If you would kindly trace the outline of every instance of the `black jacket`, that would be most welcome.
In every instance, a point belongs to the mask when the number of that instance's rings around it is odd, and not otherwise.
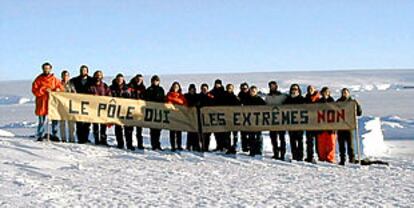
[[[128,85],[127,87],[125,80],[124,83],[122,85],[118,85],[114,79],[112,82],[112,85],[110,87],[112,96],[115,97],[127,98],[131,98],[131,94],[129,90]]]
[[[246,101],[250,96],[249,92],[245,93],[243,92],[239,92],[238,97],[240,101],[241,104],[245,104]]]
[[[244,105],[266,105],[266,102],[259,96],[250,96],[246,98]]]
[[[207,106],[213,106],[214,104],[214,100],[213,96],[209,91],[207,94],[201,93],[198,94],[199,104],[200,107]]]
[[[323,96],[319,99],[318,103],[324,103],[335,102],[333,98],[332,97],[324,98]]]
[[[224,94],[225,92],[223,87],[219,87],[221,88],[215,88],[210,91],[211,95],[213,96],[214,104],[214,105],[219,106],[225,105],[225,103],[223,99],[224,98]]]
[[[223,95],[223,96],[222,100],[223,98],[222,104],[226,106],[237,106],[241,105],[241,103],[239,99],[234,93],[230,93],[226,91],[225,91]]]
[[[131,94],[131,98],[140,99],[144,99],[145,94],[146,90],[146,88],[144,84],[143,83],[139,84],[134,80],[136,79],[132,79],[128,84],[129,89],[130,87]]]
[[[354,98],[350,97],[346,98],[347,97],[343,97],[339,98],[336,102],[343,102],[352,101],[356,101],[357,108],[356,110],[357,116],[361,116],[362,114],[362,109],[360,105]]]
[[[82,76],[79,76],[72,78],[70,81],[73,86],[74,86],[76,93],[90,94],[89,88],[93,85],[94,81],[94,79],[88,75],[86,79],[85,80]]]
[[[286,99],[284,103],[282,104],[303,104],[305,103],[305,99],[302,95],[296,96],[298,97],[293,97],[289,95]]]
[[[185,94],[184,95],[184,96],[187,101],[189,107],[191,107],[198,106],[199,104],[199,95],[197,94],[193,94],[187,93]]]
[[[145,95],[144,97],[146,101],[158,102],[162,103],[165,102],[165,94],[164,89],[160,86],[151,85],[151,86],[146,89]]]

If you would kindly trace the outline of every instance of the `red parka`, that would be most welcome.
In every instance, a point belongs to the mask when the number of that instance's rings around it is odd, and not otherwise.
[[[50,89],[50,91],[64,91],[64,87],[62,86],[61,81],[52,74],[40,74],[34,81],[32,85],[32,92],[36,98],[36,103],[35,114],[39,116],[44,116],[48,114],[48,104],[49,96],[48,89]]]
[[[176,92],[168,92],[167,95],[166,102],[169,103],[177,105],[187,105],[187,101],[185,97],[182,93]]]

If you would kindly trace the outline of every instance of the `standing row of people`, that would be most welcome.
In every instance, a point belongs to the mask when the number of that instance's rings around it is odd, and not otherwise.
[[[37,77],[33,83],[32,91],[36,98],[36,113],[39,117],[39,126],[37,130],[38,140],[44,140],[45,125],[47,110],[48,91],[63,91],[73,93],[91,94],[98,96],[109,96],[142,100],[179,105],[202,107],[207,106],[242,106],[297,104],[304,104],[334,102],[330,94],[329,88],[325,87],[319,92],[312,86],[308,86],[306,96],[302,95],[301,87],[297,84],[292,84],[288,94],[280,92],[276,81],[269,82],[269,92],[264,99],[259,95],[257,87],[242,83],[238,95],[234,94],[234,84],[228,84],[224,87],[221,80],[217,79],[214,83],[213,89],[209,90],[208,84],[204,83],[200,85],[200,93],[198,93],[195,84],[189,84],[188,91],[185,95],[179,82],[174,82],[166,95],[164,90],[160,85],[160,78],[155,75],[151,78],[151,85],[147,88],[144,84],[144,79],[142,75],[138,74],[127,83],[123,75],[118,73],[109,87],[103,80],[104,76],[102,71],[94,71],[93,76],[89,76],[89,68],[85,65],[80,66],[80,75],[71,79],[68,71],[62,71],[61,76],[61,81],[51,74],[52,66],[46,62],[42,67],[43,73]],[[303,136],[306,136],[306,162],[315,162],[314,156],[315,148],[318,155],[319,160],[333,162],[335,157],[335,146],[336,136],[338,136],[341,164],[345,164],[346,151],[350,162],[354,162],[354,158],[352,133],[348,131],[330,131],[288,131],[292,155],[292,159],[300,161],[304,159],[304,151]],[[239,137],[239,132],[204,133],[200,135],[196,132],[188,132],[186,148],[192,151],[209,151],[210,137],[214,134],[217,145],[215,151],[225,151],[229,154],[236,154]],[[127,149],[134,150],[133,142],[133,135],[134,129],[138,149],[144,149],[142,131],[142,127],[125,126],[115,125],[115,134],[118,148],[124,148],[125,144]],[[246,152],[253,156],[262,154],[262,132],[250,132],[240,131],[240,137],[241,151]],[[285,160],[286,148],[286,131],[270,131],[271,142],[273,147],[273,159]],[[92,124],[92,132],[96,144],[107,145],[107,124]],[[75,123],[68,121],[60,121],[60,131],[62,141],[74,142]],[[87,143],[90,132],[90,123],[82,122],[76,122],[76,136],[79,143]],[[170,131],[171,151],[183,150],[182,143],[182,131]],[[151,129],[150,130],[150,142],[153,150],[162,150],[160,141],[161,129]],[[336,102],[345,102],[353,100],[348,89],[343,88],[341,98]],[[58,121],[52,121],[51,140],[58,140],[57,131]],[[358,104],[358,116],[361,115],[361,109]]]

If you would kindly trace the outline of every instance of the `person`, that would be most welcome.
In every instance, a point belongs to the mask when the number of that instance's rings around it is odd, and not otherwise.
[[[198,136],[198,132],[187,132],[187,140],[186,149],[190,151],[199,151],[201,150],[200,146],[201,140],[199,134]],[[196,107],[199,105],[199,101],[197,93],[195,84],[190,84],[188,88],[188,91],[184,96],[187,101],[188,108],[189,107]]]
[[[213,106],[214,104],[214,99],[213,95],[209,92],[209,88],[208,84],[204,83],[200,86],[201,90],[201,91],[199,95],[198,94],[199,100],[199,106],[197,107]],[[211,134],[210,132],[204,133],[206,132],[203,132],[202,137],[202,150],[203,152],[207,152],[209,151],[209,147]]]
[[[180,84],[176,81],[172,84],[172,85],[168,93],[167,94],[166,101],[171,104],[178,105],[182,105],[186,106],[187,105],[187,101],[182,93],[182,89]],[[183,132],[179,131],[170,130],[170,139],[171,149],[174,153],[176,150],[181,151],[183,150],[182,145],[182,133]]]
[[[244,83],[240,84],[240,92],[238,93],[238,97],[242,106],[246,103],[246,100],[250,97],[249,86],[245,81]],[[243,152],[247,152],[249,151],[248,132],[240,131],[241,141],[241,148]]]
[[[214,83],[214,86],[210,93],[213,97],[213,106],[221,106],[225,105],[224,100],[224,92],[225,92],[224,88],[220,79],[216,79]],[[230,141],[227,141],[226,138],[226,133],[220,132],[215,132],[214,134],[216,142],[217,145],[215,150],[213,151],[224,151],[225,149],[229,149],[230,145]]]
[[[335,132],[332,130],[326,130],[324,131],[320,131],[317,136],[318,155],[319,161],[324,161],[332,163],[336,162],[335,161],[335,149],[336,143],[335,145],[336,136]],[[321,91],[321,97],[318,102],[319,103],[327,103],[334,102],[334,100],[330,95],[330,89],[327,87],[323,87]]]
[[[91,76],[88,75],[89,71],[89,67],[85,65],[81,65],[80,68],[80,75],[71,79],[70,82],[74,87],[76,93],[89,94],[90,94],[89,90],[91,85],[93,84],[93,80]],[[78,141],[79,144],[83,144],[89,142],[88,137],[89,139],[90,127],[90,123],[84,122],[76,122],[76,134]]]
[[[146,88],[144,84],[144,79],[142,75],[141,74],[137,74],[136,76],[131,79],[128,85],[129,88],[131,92],[131,98],[139,100],[144,100],[144,96],[145,94]],[[136,126],[135,129],[136,131],[137,147],[139,150],[143,150],[144,148],[143,141],[142,130],[143,130],[141,126]]]
[[[286,151],[286,144],[285,135],[286,131],[271,131],[269,132],[270,136],[272,145],[273,155],[272,159],[284,160]],[[277,106],[278,105],[282,105],[285,101],[287,97],[287,95],[282,93],[278,90],[278,85],[276,81],[270,81],[268,84],[269,88],[269,92],[265,98],[265,101],[267,105]]]
[[[223,99],[224,103],[223,104],[227,106],[240,106],[241,104],[239,99],[234,93],[234,85],[232,84],[227,84],[226,87],[226,91],[224,92]],[[225,141],[229,143],[228,151],[227,150],[226,154],[236,154],[238,139],[238,132],[236,131],[232,131],[234,132],[225,132],[224,135]],[[231,144],[231,138],[233,139]]]
[[[297,130],[293,131],[288,131],[290,139],[290,143],[292,155],[292,159],[298,161],[302,161],[303,159],[303,133],[305,133],[301,130]],[[285,104],[304,104],[305,100],[303,96],[302,97],[302,92],[299,85],[297,84],[292,84],[290,87],[289,95],[286,99],[284,103]]]
[[[132,139],[133,127],[129,126],[127,126],[115,125],[115,134],[117,142],[117,146],[120,150],[124,148],[124,139],[123,137],[125,136],[126,145],[128,150],[134,151],[135,149],[132,143]],[[111,95],[114,97],[126,98],[130,98],[131,94],[129,89],[125,81],[123,74],[120,73],[116,75],[115,79],[113,79],[112,84],[110,87],[111,91]]]
[[[306,131],[305,136],[306,134],[306,157],[305,161],[311,163],[316,163],[315,159],[314,158],[314,148],[315,146],[317,150],[317,145],[314,144],[317,140],[316,135],[317,137],[317,131]],[[318,102],[320,98],[320,94],[316,89],[314,86],[310,85],[307,88],[307,93],[305,97],[305,103],[308,104],[316,103]]]
[[[59,79],[55,77],[52,71],[52,65],[47,62],[42,65],[42,73],[36,77],[32,84],[32,93],[36,98],[35,102],[36,106],[35,109],[35,113],[38,117],[38,124],[36,136],[37,136],[37,141],[41,141],[46,138],[44,132],[45,134],[45,125],[49,125],[46,123],[48,112],[48,108],[49,92],[54,91],[63,91],[63,87]],[[57,136],[57,131],[58,121],[52,121],[52,134],[50,139],[54,141],[59,141],[59,138]]]
[[[250,156],[261,155],[262,153],[262,135],[261,131],[256,131],[258,132],[248,132],[249,144],[249,154]],[[256,105],[266,105],[266,103],[258,94],[258,90],[256,86],[251,86],[249,92],[250,90],[250,95],[245,102],[246,107],[247,106]]]
[[[346,157],[346,153],[348,154],[348,158],[350,163],[355,163],[354,148],[353,137],[352,130],[338,130],[337,133],[338,141],[339,145],[340,159],[339,165],[345,165]],[[344,87],[341,91],[341,97],[336,101],[339,102],[350,102],[354,101],[356,104],[356,116],[361,116],[362,114],[362,110],[360,104],[353,98],[351,96],[349,89],[345,88]]]
[[[75,127],[75,123],[73,121],[67,120],[63,120],[59,122],[60,132],[62,142],[64,142],[68,141],[72,143],[76,142],[75,141],[74,136]],[[75,92],[74,86],[70,83],[70,74],[67,70],[63,70],[61,73],[61,83],[63,87],[63,91],[66,92],[71,93]],[[67,135],[66,133],[66,129],[68,130]]]
[[[98,96],[111,96],[111,90],[108,86],[103,80],[103,72],[99,70],[94,72],[93,77],[93,85],[92,83],[89,90],[91,94]],[[107,124],[103,124],[95,123],[93,125],[93,135],[95,140],[95,144],[97,145],[101,145],[108,146],[107,140],[107,136],[106,132],[107,128]]]
[[[148,101],[155,102],[164,103],[165,99],[165,94],[164,90],[160,85],[160,79],[157,75],[153,75],[151,79],[151,86],[146,89],[145,96],[145,100]],[[160,140],[161,133],[161,129],[150,128],[150,134],[152,150],[158,150],[162,151]]]

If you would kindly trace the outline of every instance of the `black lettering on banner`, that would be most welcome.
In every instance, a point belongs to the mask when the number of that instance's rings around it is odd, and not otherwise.
[[[309,119],[308,112],[307,110],[304,110],[300,111],[300,113],[301,119],[300,124],[305,124],[309,123]]]
[[[239,112],[235,112],[233,115],[233,124],[236,126],[240,126],[241,124],[239,118],[240,120],[240,117],[241,113]]]
[[[291,124],[298,124],[298,121],[296,117],[297,117],[298,111],[294,110],[292,111],[291,112]]]
[[[153,110],[148,108],[145,108],[144,115],[144,121],[152,121],[153,115]]]
[[[280,124],[278,119],[279,113],[279,111],[275,111],[277,112],[272,112],[272,125],[279,125]]]
[[[216,126],[219,124],[216,122],[215,115],[214,113],[213,113],[209,113],[210,122],[211,126]]]
[[[170,123],[169,119],[169,115],[170,111],[166,110],[164,110],[164,116],[165,114],[164,118],[163,123],[168,123],[169,124]]]
[[[132,120],[133,118],[132,114],[133,116],[133,112],[135,108],[136,107],[131,106],[128,106],[127,110],[126,119],[128,120]]]
[[[251,113],[247,113],[247,116],[246,113],[243,113],[243,117],[244,121],[243,122],[243,126],[246,126],[247,122],[250,127],[251,125],[251,120],[250,122]]]
[[[98,107],[98,111],[97,115],[99,118],[101,114],[101,110],[105,110],[107,107],[107,105],[103,103],[99,103]]]
[[[290,124],[290,115],[289,111],[282,111],[282,125],[286,124]]]
[[[69,100],[69,113],[72,114],[79,114],[79,111],[74,110],[72,104],[72,100]]]
[[[116,105],[114,104],[109,104],[108,106],[108,110],[107,115],[109,118],[113,118],[115,117],[116,109]]]
[[[270,112],[263,112],[263,118],[262,125],[270,125],[269,119],[270,117]]]
[[[255,112],[253,113],[255,117],[255,125],[259,125],[259,121],[260,115],[262,113],[258,112]]]
[[[121,113],[121,106],[118,106],[117,113],[117,118],[124,120],[125,120],[125,116],[122,116]]]
[[[218,125],[223,126],[227,125],[226,124],[225,115],[224,113],[219,113],[217,114],[218,120]]]
[[[89,105],[89,101],[81,101],[81,114],[84,115],[88,115],[88,112],[86,110],[86,105]]]

